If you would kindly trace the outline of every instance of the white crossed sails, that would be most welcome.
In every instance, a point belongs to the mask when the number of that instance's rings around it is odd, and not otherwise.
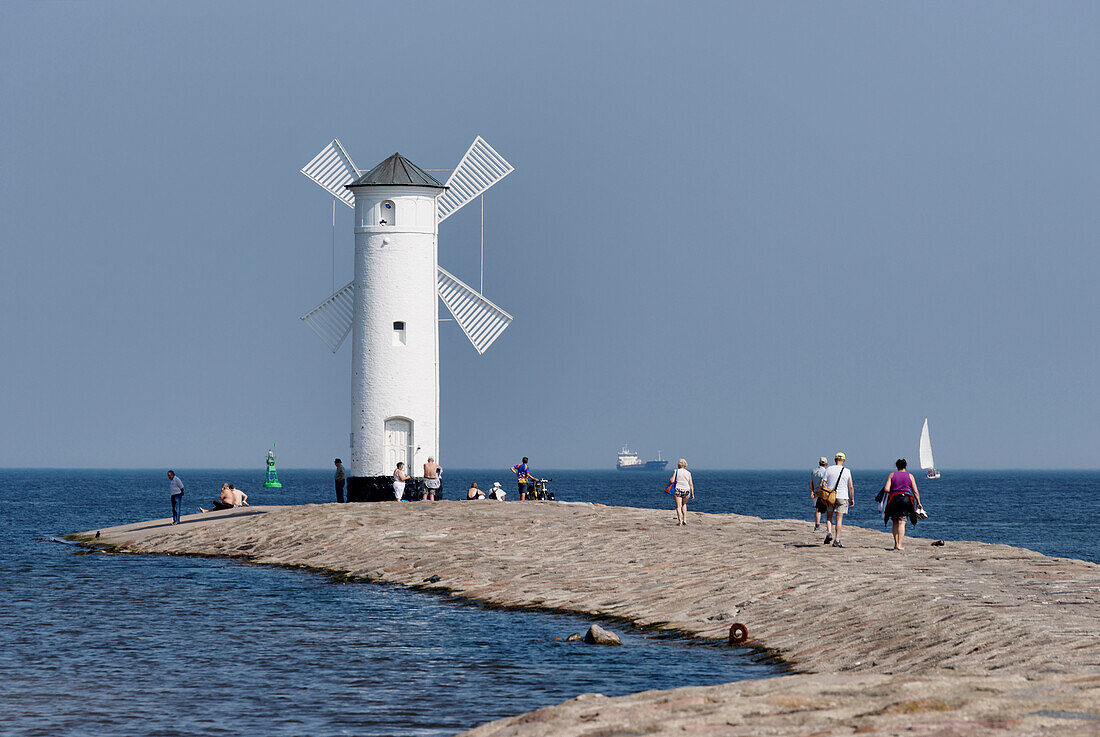
[[[484,353],[513,320],[512,316],[440,266],[437,271],[437,293],[479,354]],[[335,354],[351,330],[354,308],[354,282],[346,285],[300,318],[304,321]]]
[[[513,317],[440,266],[437,272],[436,291],[477,352],[482,355],[508,326]],[[478,135],[447,180],[444,192],[437,200],[437,221],[442,222],[512,172],[515,168]],[[354,197],[346,186],[356,180],[361,174],[339,140],[333,139],[300,171],[347,206],[354,208]],[[337,352],[351,330],[354,308],[354,282],[338,290],[300,318],[311,328],[333,353]]]

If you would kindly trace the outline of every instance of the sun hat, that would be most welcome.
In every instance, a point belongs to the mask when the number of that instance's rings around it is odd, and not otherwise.
[[[494,482],[493,487],[494,488],[501,488],[501,483],[499,482]]]
[[[823,456],[819,458],[819,465],[823,465],[827,464],[827,458]]]
[[[834,459],[838,459],[842,460],[846,459],[845,453],[841,452],[837,452]]]

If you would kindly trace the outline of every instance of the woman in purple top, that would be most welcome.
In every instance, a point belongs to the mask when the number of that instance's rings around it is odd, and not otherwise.
[[[905,532],[905,518],[909,517],[910,521],[915,525],[917,521],[916,509],[921,506],[917,487],[914,476],[906,471],[907,463],[905,459],[897,459],[896,464],[897,471],[889,476],[885,485],[885,491],[887,500],[884,516],[884,523],[889,520],[893,521],[892,531],[894,542],[894,550],[903,550],[902,544]]]

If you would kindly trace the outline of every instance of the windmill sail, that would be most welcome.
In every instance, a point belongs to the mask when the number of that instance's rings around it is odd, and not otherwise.
[[[335,354],[351,330],[354,308],[353,302],[354,282],[350,282],[301,318],[330,349]]]
[[[334,139],[304,167],[300,171],[349,207],[354,208],[354,197],[345,186],[358,178],[358,170],[338,139]]]
[[[926,418],[921,432],[919,450],[921,468],[925,470],[934,468],[934,464],[927,418]]]
[[[438,222],[442,222],[455,212],[513,171],[514,167],[495,151],[491,146],[478,136],[468,150],[445,184],[448,189],[437,200]]]
[[[437,273],[437,292],[479,354],[483,354],[488,348],[512,321],[513,317],[467,285],[440,267]]]

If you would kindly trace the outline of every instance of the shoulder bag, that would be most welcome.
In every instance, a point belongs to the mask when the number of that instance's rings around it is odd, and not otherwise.
[[[673,480],[666,486],[665,493],[670,494],[674,493],[676,483],[678,479],[678,473],[679,469],[677,468],[674,474]]]
[[[825,485],[825,479],[824,476],[816,492],[817,497],[829,505],[835,504],[837,495],[836,489],[828,489]],[[838,488],[843,480],[843,475],[847,468],[843,466],[836,483]]]

